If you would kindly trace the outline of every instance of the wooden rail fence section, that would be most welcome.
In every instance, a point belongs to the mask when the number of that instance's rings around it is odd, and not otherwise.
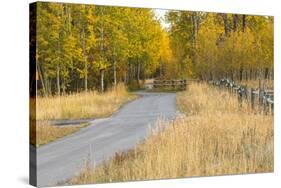
[[[253,109],[257,106],[258,106],[260,110],[261,110],[267,114],[269,113],[274,114],[274,92],[275,91],[271,90],[262,89],[260,83],[258,89],[248,88],[244,86],[237,84],[233,81],[228,79],[220,79],[222,80],[214,81],[209,81],[209,84],[211,84],[220,88],[226,88],[232,93],[233,93],[237,94],[238,100],[241,106],[244,99],[245,100],[250,104],[252,109]]]
[[[153,88],[156,89],[163,89],[180,90],[185,90],[187,86],[187,80],[154,80],[153,83]]]

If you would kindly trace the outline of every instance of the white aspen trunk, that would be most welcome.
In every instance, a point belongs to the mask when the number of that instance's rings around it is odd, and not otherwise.
[[[104,69],[102,69],[101,72],[101,92],[104,92]]]
[[[60,68],[58,64],[57,67],[57,94],[60,95]]]
[[[114,76],[113,74],[114,80],[114,86],[118,85],[117,84],[117,80],[116,69],[116,56],[115,47],[114,45],[113,54],[113,72]]]
[[[86,53],[86,48],[85,39],[86,41],[85,36],[85,32],[84,27],[82,31],[83,41],[83,48],[84,64],[84,75],[85,73],[84,80],[84,84],[85,90],[87,93],[88,87],[88,67]]]
[[[100,51],[102,55],[102,60],[104,60],[104,45],[103,47],[104,43],[104,30],[103,15],[103,8],[101,8],[101,20],[102,18],[101,27],[101,38],[100,47]],[[101,74],[101,78],[100,82],[101,86],[101,92],[104,92],[104,70],[103,68],[100,70]]]
[[[46,90],[45,81],[43,77],[39,63],[40,62],[36,63],[36,67],[38,75],[39,75],[39,79],[40,79],[42,85],[43,91],[44,96],[46,96]],[[36,85],[37,87],[37,84]]]
[[[116,69],[116,61],[114,60],[113,68],[114,70],[114,86],[118,85],[117,84],[117,80]]]
[[[137,73],[137,80],[138,84],[140,81],[140,69],[141,69],[139,61],[138,60]]]
[[[87,93],[88,87],[88,66],[86,58],[85,59],[85,67],[84,68],[85,76],[84,80],[85,90]]]

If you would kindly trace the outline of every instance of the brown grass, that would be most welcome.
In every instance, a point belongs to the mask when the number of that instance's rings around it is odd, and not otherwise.
[[[158,130],[151,131],[151,136],[142,144],[141,144],[134,149],[126,153],[117,154],[113,159],[94,169],[86,168],[82,174],[74,178],[71,182],[73,184],[79,184],[103,182],[171,178],[198,176],[208,176],[228,174],[234,174],[264,172],[273,172],[273,117],[254,113],[250,109],[245,103],[242,107],[239,107],[236,97],[230,95],[229,93],[212,88],[204,84],[194,84],[189,86],[188,91],[177,94],[177,103],[180,109],[186,114],[169,123],[161,120],[158,121]],[[168,124],[165,129],[165,124]]]
[[[88,125],[87,123],[84,123],[77,125],[58,126],[52,125],[46,121],[39,121],[41,122],[37,122],[36,125],[32,125],[30,126],[34,126],[31,132],[30,131],[31,137],[30,136],[31,140],[30,139],[31,144],[37,147],[48,143],[58,139],[67,135],[73,134],[75,132]]]
[[[56,126],[49,124],[50,120],[65,119],[74,119],[93,118],[97,118],[109,116],[116,111],[125,103],[136,98],[136,96],[128,93],[124,85],[120,84],[105,93],[99,93],[95,91],[90,91],[86,93],[80,93],[62,96],[38,97],[35,99],[30,99],[31,110],[30,117],[31,121],[30,130],[30,142],[32,145],[39,146],[48,143],[57,139],[73,133],[83,128],[87,124],[76,125],[60,126]]]
[[[86,93],[80,93],[63,96],[37,97],[36,116],[36,120],[43,120],[66,119],[70,119],[93,118],[97,118],[109,116],[114,112],[118,110],[124,103],[136,97],[130,94],[129,94],[123,84],[119,84],[114,88],[104,93],[99,93],[95,91],[90,91]]]
[[[241,81],[240,84],[245,85],[250,88],[254,88],[255,89],[259,88],[259,80],[243,80],[245,81]],[[274,89],[274,81],[272,80],[261,80],[261,88],[268,89]]]

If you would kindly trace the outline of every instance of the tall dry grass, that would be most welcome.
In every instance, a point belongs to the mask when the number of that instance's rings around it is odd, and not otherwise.
[[[245,85],[250,88],[254,88],[255,89],[259,88],[259,80],[244,80],[240,82],[240,84]],[[261,80],[261,87],[265,89],[274,89],[274,80],[270,80],[264,79],[265,80]]]
[[[129,152],[116,154],[113,159],[93,169],[89,167],[84,170],[83,173],[71,180],[71,184],[79,184],[103,182],[169,178],[173,178],[199,176],[208,176],[228,174],[234,174],[264,172],[273,172],[273,117],[260,114],[254,113],[245,104],[240,108],[236,98],[227,92],[223,92],[204,84],[194,84],[189,86],[188,91],[177,94],[177,101],[178,107],[187,115],[182,115],[172,122],[158,121],[158,130],[152,131],[151,135],[145,142]]]
[[[179,110],[189,116],[192,115],[198,115],[202,116],[209,115],[214,115],[218,114],[221,115],[238,114],[242,114],[246,113],[248,114],[252,113],[250,106],[243,101],[242,107],[238,103],[237,97],[234,93],[233,95],[227,91],[221,90],[218,88],[214,88],[207,84],[193,84],[188,86],[188,90],[177,94],[176,101]]]
[[[86,126],[85,124],[78,125],[58,126],[51,125],[50,120],[65,119],[72,119],[95,118],[105,117],[110,115],[119,109],[122,105],[130,100],[134,99],[136,96],[132,95],[127,92],[126,87],[122,84],[118,84],[117,86],[104,93],[99,93],[95,91],[92,91],[61,96],[37,97],[35,101],[34,97],[30,99],[31,110],[30,117],[30,142],[32,145],[39,146],[48,143],[57,139],[73,133],[77,131]]]
[[[65,136],[73,133],[88,125],[87,123],[76,125],[58,126],[52,125],[47,121],[40,121],[35,124],[34,123],[29,126],[33,126],[32,127],[30,130],[30,143],[35,146],[38,147],[40,146],[56,140]]]
[[[123,84],[120,84],[115,87],[104,93],[100,93],[95,91],[91,91],[87,92],[68,95],[62,96],[37,97],[36,110],[36,119],[39,120],[70,119],[93,118],[97,118],[109,116],[118,109],[121,105],[135,97],[129,94]]]

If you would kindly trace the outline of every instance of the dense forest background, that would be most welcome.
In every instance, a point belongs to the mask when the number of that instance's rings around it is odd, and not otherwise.
[[[165,22],[168,27],[164,27],[161,20],[155,15],[155,11],[151,9],[117,7],[39,2],[35,13],[31,10],[30,14],[36,14],[36,61],[38,92],[43,95],[55,94],[59,95],[71,92],[94,90],[102,91],[121,82],[133,88],[140,86],[146,78],[164,78],[168,79],[185,78],[196,78],[204,80],[217,79],[225,77],[236,80],[273,79],[273,17],[267,16],[261,16],[215,13],[179,11],[166,11]]]

